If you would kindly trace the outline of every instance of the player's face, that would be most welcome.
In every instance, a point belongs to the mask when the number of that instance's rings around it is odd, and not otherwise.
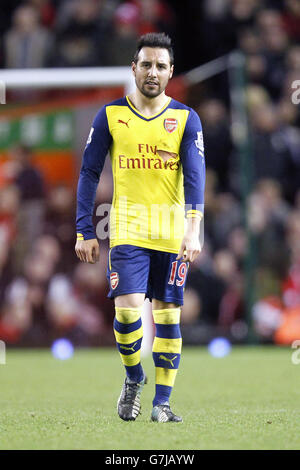
[[[133,63],[132,68],[134,74],[137,87],[142,94],[148,98],[154,98],[160,95],[165,89],[173,73],[173,66],[171,66],[169,53],[167,49],[159,48],[143,47],[139,52],[137,64]]]

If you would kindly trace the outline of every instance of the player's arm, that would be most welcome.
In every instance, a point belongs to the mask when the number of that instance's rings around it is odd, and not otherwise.
[[[76,219],[77,239],[75,247],[76,254],[80,260],[84,262],[95,263],[99,258],[99,245],[93,224],[92,219],[97,188],[108,150],[111,144],[112,139],[109,131],[105,107],[103,107],[97,115],[93,123],[87,142],[83,156],[82,166],[80,172],[77,190],[77,210]]]
[[[200,241],[200,225],[204,210],[205,169],[204,150],[202,128],[199,117],[195,111],[191,110],[188,118],[182,140],[180,152],[180,156],[183,169],[185,202],[186,209],[187,225],[180,249],[177,259],[183,258],[186,261],[193,261],[197,257],[201,250]]]
[[[177,260],[183,258],[184,261],[189,262],[187,261],[193,262],[199,254],[201,250],[200,239],[200,218],[187,218],[187,226],[185,232],[177,258]]]

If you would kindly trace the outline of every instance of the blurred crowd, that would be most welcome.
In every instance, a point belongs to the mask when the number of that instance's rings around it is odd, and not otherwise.
[[[233,138],[231,125],[228,75],[224,73],[208,81],[198,92],[198,112],[202,121],[204,136],[207,171],[205,221],[204,219],[205,243],[201,255],[191,268],[188,279],[183,310],[183,324],[187,324],[186,333],[193,343],[205,338],[209,332],[195,329],[195,325],[217,325],[220,334],[227,334],[233,341],[243,341],[250,334],[248,325],[252,326],[252,340],[289,344],[300,336],[300,136],[299,90],[298,101],[293,98],[293,83],[300,80],[300,2],[296,0],[275,1],[239,0],[209,0],[201,2],[200,41],[205,41],[205,48],[197,43],[199,55],[206,62],[238,49],[245,53],[247,82],[246,94],[249,113],[251,159],[243,169]],[[251,190],[247,200],[243,202],[243,185],[250,183]],[[245,171],[249,173],[245,184]]]
[[[232,134],[227,75],[223,74],[202,84],[199,93],[189,98],[202,120],[207,166],[204,230],[204,246],[200,256],[191,266],[187,281],[182,318],[183,333],[186,343],[205,342],[217,332],[238,343],[248,340],[250,324],[257,341],[287,344],[300,336],[300,127],[299,104],[292,101],[292,83],[300,78],[300,2],[296,0],[189,0],[177,7],[177,3],[158,0],[123,1],[113,0],[29,0],[25,2],[1,0],[0,34],[3,38],[0,63],[4,67],[45,67],[126,65],[130,63],[138,35],[151,31],[164,31],[173,36],[179,60],[179,69],[186,70],[236,49],[242,50],[246,56],[247,90],[252,157],[248,167],[251,186],[249,197],[243,201],[243,180],[238,152]],[[0,337],[12,344],[37,346],[50,343],[59,336],[69,337],[76,345],[112,344],[113,303],[107,299],[106,262],[108,250],[107,241],[101,243],[100,266],[78,263],[74,253],[75,229],[75,190],[63,185],[49,187],[31,161],[31,150],[22,146],[11,149],[11,158],[2,168],[0,174]],[[112,190],[111,173],[105,168],[98,191],[96,204],[110,201]],[[192,21],[182,30],[183,17],[177,15],[183,4]]]
[[[60,185],[49,188],[42,175],[32,163],[32,152],[24,146],[18,146],[12,149],[10,158],[1,168],[0,209],[0,338],[11,344],[23,346],[35,346],[50,345],[55,338],[63,336],[82,346],[89,345],[112,344],[112,333],[113,303],[107,297],[106,262],[108,249],[106,244],[101,244],[101,264],[94,265],[78,263],[74,252],[75,234],[75,207],[74,190],[68,186]]]
[[[9,68],[46,67],[67,67],[128,65],[132,60],[138,36],[151,31],[164,31],[172,35],[175,16],[173,10],[163,0],[132,0],[124,2],[117,0],[19,0],[5,1],[1,2],[0,36],[3,40],[1,59],[2,67]]]

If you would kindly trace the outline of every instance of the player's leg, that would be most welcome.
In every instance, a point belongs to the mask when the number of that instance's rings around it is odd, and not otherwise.
[[[144,300],[147,287],[149,268],[149,261],[146,250],[136,247],[125,245],[115,247],[111,250],[108,262],[108,271],[107,276],[110,283],[110,288],[109,297],[115,299],[115,308],[114,331],[118,350],[126,372],[126,377],[118,403],[118,412],[120,417],[125,420],[135,420],[140,411],[140,394],[145,381],[145,376],[140,359],[140,352],[143,333],[141,315]]]
[[[125,367],[127,378],[132,382],[140,382],[144,379],[144,374],[140,359],[141,344],[143,336],[143,329],[141,317],[145,294],[141,293],[131,293],[133,294],[122,295],[115,298],[115,308],[114,331],[117,347],[119,351],[122,362]]]
[[[154,421],[182,421],[182,419],[174,414],[170,408],[170,398],[174,385],[180,361],[181,353],[182,341],[180,329],[180,307],[173,303],[169,303],[153,299],[153,316],[156,329],[153,345],[153,358],[155,366],[155,395],[153,401],[153,407],[151,419]]]
[[[124,366],[126,370],[126,377],[118,401],[117,407],[120,418],[126,421],[135,420],[141,409],[140,397],[143,387],[146,382],[146,377],[143,370],[140,359],[140,352],[143,333],[141,317],[141,312],[145,294],[137,293],[119,296],[115,298],[115,305],[116,315],[114,321],[114,330],[118,349]]]
[[[181,421],[181,418],[174,415],[170,409],[169,403],[172,390],[173,390],[181,356],[182,341],[180,329],[180,307],[183,303],[183,294],[188,265],[181,260],[177,261],[176,254],[157,252],[151,261],[151,266],[150,271],[153,294],[152,307],[153,316],[156,330],[153,346],[153,358],[155,366],[156,378],[156,386],[151,419],[155,421]]]

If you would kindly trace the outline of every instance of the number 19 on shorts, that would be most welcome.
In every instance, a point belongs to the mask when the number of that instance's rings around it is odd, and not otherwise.
[[[170,285],[174,285],[176,279],[176,285],[178,286],[182,286],[184,285],[187,272],[188,268],[187,267],[187,263],[183,262],[176,261],[174,261],[173,263],[172,261],[172,266],[170,276],[168,283]]]

